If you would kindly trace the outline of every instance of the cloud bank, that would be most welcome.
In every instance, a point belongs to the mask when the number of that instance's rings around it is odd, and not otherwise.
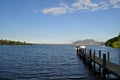
[[[92,11],[93,12],[94,11],[103,10],[111,8],[120,8],[120,0],[100,0],[96,2],[94,2],[91,0],[76,0],[75,2],[69,5],[65,3],[61,2],[63,3],[61,3],[56,7],[52,7],[44,8],[41,12],[44,14],[61,15],[67,13],[69,13],[83,10]]]

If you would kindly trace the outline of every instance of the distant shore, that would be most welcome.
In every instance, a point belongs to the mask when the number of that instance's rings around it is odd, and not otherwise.
[[[27,43],[24,41],[25,42],[18,41],[6,40],[1,39],[0,41],[0,45],[33,45],[31,43]]]

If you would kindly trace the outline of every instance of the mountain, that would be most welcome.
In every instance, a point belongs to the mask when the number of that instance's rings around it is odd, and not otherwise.
[[[114,48],[120,48],[120,34],[116,37],[114,37],[106,41],[105,44],[106,46],[110,46]]]
[[[86,39],[84,40],[79,40],[72,43],[72,44],[77,45],[104,45],[104,42],[99,42],[92,39]]]

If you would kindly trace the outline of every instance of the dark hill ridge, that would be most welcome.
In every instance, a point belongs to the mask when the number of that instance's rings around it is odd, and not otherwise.
[[[104,42],[99,42],[92,39],[86,39],[84,40],[79,40],[72,43],[72,44],[77,45],[104,45]]]
[[[106,41],[105,45],[108,46],[110,46],[114,48],[120,48],[120,32],[119,35],[116,37],[114,37]]]

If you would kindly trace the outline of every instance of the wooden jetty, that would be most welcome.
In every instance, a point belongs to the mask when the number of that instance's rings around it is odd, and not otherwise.
[[[107,54],[103,54],[103,56],[101,56],[101,51],[99,51],[99,56],[96,56],[96,54],[95,49],[92,54],[92,49],[89,50],[87,54],[86,48],[84,49],[82,49],[78,47],[77,50],[77,54],[84,62],[85,63],[90,64],[88,66],[92,69],[94,73],[98,72],[103,79],[104,80],[106,80],[106,76],[107,74],[107,79],[109,79],[109,74],[112,74],[116,76],[117,78],[117,80],[120,80],[120,65],[115,64],[109,61],[109,51]],[[97,67],[96,65],[97,63]]]

